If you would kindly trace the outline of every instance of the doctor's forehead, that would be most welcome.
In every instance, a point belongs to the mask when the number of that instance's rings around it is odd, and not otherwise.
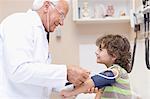
[[[59,0],[56,4],[57,9],[61,11],[64,15],[66,15],[69,9],[69,3],[65,0]]]

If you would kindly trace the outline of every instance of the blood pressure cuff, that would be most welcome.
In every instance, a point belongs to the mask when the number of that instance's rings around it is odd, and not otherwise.
[[[99,73],[100,75],[97,74],[91,77],[92,80],[93,80],[95,87],[99,88],[99,89],[105,87],[105,86],[110,86],[111,84],[115,83],[115,78],[114,78],[114,75],[113,72],[111,70],[108,70],[101,73]],[[100,76],[100,75],[104,75],[104,76]],[[106,76],[105,78],[104,76]],[[110,79],[108,79],[109,77]],[[111,79],[112,76],[112,79]]]

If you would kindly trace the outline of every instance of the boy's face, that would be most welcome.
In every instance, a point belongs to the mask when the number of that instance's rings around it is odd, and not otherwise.
[[[108,54],[107,49],[103,48],[98,48],[97,46],[97,49],[95,53],[97,58],[97,63],[101,63],[107,65],[105,66],[110,66],[114,63],[115,59],[114,57]]]

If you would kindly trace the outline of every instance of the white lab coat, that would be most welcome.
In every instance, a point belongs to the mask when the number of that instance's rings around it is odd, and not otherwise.
[[[30,10],[26,13],[17,13],[12,15],[8,17],[1,23],[0,34],[0,66],[1,71],[0,76],[0,99],[49,99],[49,94],[53,88],[57,89],[63,87],[67,81],[67,72],[66,65],[61,65],[49,64],[51,60],[50,55],[48,51],[48,43],[46,37],[46,33],[43,26],[41,21],[40,18],[36,12]]]

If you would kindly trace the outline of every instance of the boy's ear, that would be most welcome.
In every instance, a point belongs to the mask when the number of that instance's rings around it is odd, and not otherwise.
[[[117,58],[117,55],[113,54],[112,55],[112,59],[114,62]]]

